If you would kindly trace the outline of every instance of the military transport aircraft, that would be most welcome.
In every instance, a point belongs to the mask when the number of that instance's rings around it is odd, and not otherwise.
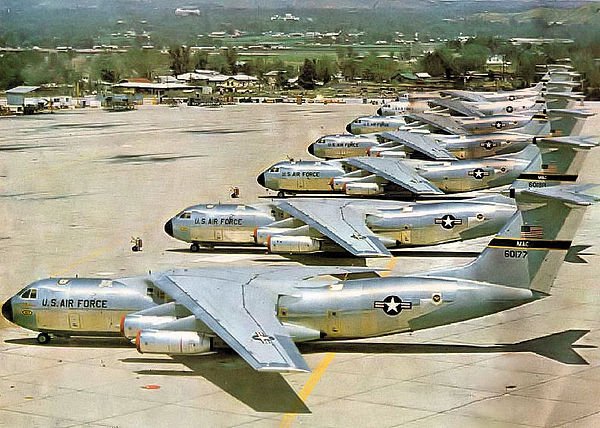
[[[582,109],[568,108],[572,102],[581,100],[581,95],[567,92],[549,92],[544,95],[543,101],[547,107],[537,114],[530,117],[523,126],[508,129],[501,121],[484,133],[469,134],[465,128],[449,117],[428,113],[409,116],[421,120],[416,126],[406,125],[395,131],[379,130],[375,132],[357,135],[351,134],[341,134],[325,135],[307,147],[307,151],[317,157],[327,159],[336,159],[355,156],[386,156],[390,155],[410,157],[411,152],[419,152],[434,160],[444,160],[433,156],[425,150],[420,150],[420,146],[426,142],[426,147],[440,146],[460,159],[469,159],[511,153],[521,150],[536,136],[560,135],[578,135],[583,122],[577,120],[587,118],[592,114]],[[404,138],[395,138],[399,135]]]
[[[317,157],[327,159],[338,159],[357,156],[400,157],[406,158],[417,157],[438,160],[474,159],[518,152],[530,144],[538,137],[554,135],[578,135],[585,120],[594,113],[580,109],[554,108],[547,110],[547,115],[534,116],[524,127],[482,135],[452,135],[411,130],[387,131],[374,134],[355,135],[329,135],[322,137],[308,146],[307,151]]]
[[[406,126],[406,122],[403,116],[374,116],[362,116],[357,118],[346,126],[346,130],[350,133],[355,135],[390,130],[396,130]]]
[[[420,330],[485,316],[547,297],[558,270],[570,246],[586,207],[599,199],[598,187],[593,185],[562,185],[549,188],[524,190],[515,194],[518,210],[476,259],[466,266],[435,270],[403,276],[364,277],[377,269],[287,266],[257,266],[238,268],[179,269],[139,276],[111,279],[57,278],[42,279],[27,286],[3,304],[2,313],[6,319],[22,327],[39,332],[38,341],[46,344],[52,335],[124,335],[134,341],[139,352],[178,355],[197,355],[209,352],[223,343],[229,346],[255,370],[281,372],[310,370],[294,342],[364,338]]]
[[[355,256],[366,257],[390,256],[388,249],[405,247],[431,245],[454,241],[471,239],[496,233],[515,209],[513,199],[499,195],[486,195],[465,200],[443,201],[416,201],[406,202],[366,199],[330,198],[304,198],[276,199],[270,202],[253,205],[221,204],[203,204],[188,207],[165,223],[165,232],[176,239],[191,243],[191,252],[199,251],[200,246],[209,247],[217,245],[263,245],[272,253],[308,253],[324,251],[346,251]],[[552,186],[564,181],[576,181],[587,151],[598,144],[586,138],[555,138],[551,146],[546,146],[530,167],[532,171],[548,171],[543,175],[530,173],[524,174],[512,184],[511,189]]]
[[[597,145],[588,138],[566,137],[556,138],[541,138],[518,153],[476,159],[449,161],[432,161],[426,160],[368,157],[356,157],[327,161],[301,161],[289,160],[280,162],[270,167],[257,177],[257,182],[265,188],[277,191],[280,198],[287,193],[342,193],[347,195],[396,197],[403,198],[419,196],[430,196],[486,189],[508,185],[518,179],[531,182],[530,187],[538,186],[538,177],[547,177],[543,180],[562,181],[573,156],[584,155],[579,150]],[[547,152],[553,159],[552,163],[541,162],[541,153]]]
[[[515,211],[513,199],[498,194],[461,201],[425,202],[400,202],[380,200],[353,200],[341,198],[301,198],[281,199],[257,205],[211,204],[196,205],[188,207],[168,221],[164,227],[166,233],[179,240],[192,243],[190,248],[192,252],[199,251],[200,246],[209,247],[217,245],[264,245],[270,253],[311,253],[319,251],[333,252],[344,251],[359,257],[383,257],[390,256],[389,248],[431,245],[448,242],[478,238],[496,233]]]

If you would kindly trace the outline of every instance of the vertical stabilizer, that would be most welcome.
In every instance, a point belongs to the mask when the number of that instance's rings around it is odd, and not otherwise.
[[[465,267],[432,272],[427,276],[448,277],[490,283],[519,288],[526,288],[543,293],[548,293],[574,237],[587,206],[600,199],[600,185],[562,185],[544,189],[526,190],[516,195],[518,210],[499,233],[495,236],[477,259]]]

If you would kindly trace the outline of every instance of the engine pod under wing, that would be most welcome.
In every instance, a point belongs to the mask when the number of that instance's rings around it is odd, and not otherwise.
[[[386,248],[366,225],[364,214],[352,207],[352,202],[336,199],[328,200],[291,200],[280,202],[279,207],[284,211],[320,232],[355,256],[364,257],[386,257],[391,255]]]
[[[232,348],[253,368],[260,371],[298,371],[309,372],[309,368],[282,324],[278,320],[274,311],[275,299],[269,292],[249,284],[253,277],[248,281],[244,282],[231,278],[226,271],[221,274],[206,272],[200,276],[187,273],[169,273],[159,278],[157,284],[163,291],[184,306]]]

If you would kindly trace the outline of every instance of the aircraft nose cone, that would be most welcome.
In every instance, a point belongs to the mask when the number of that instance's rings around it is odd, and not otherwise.
[[[314,155],[314,143],[313,143],[308,146],[307,150],[309,154]]]
[[[173,237],[173,224],[171,219],[165,223],[164,228],[165,232],[170,236]]]
[[[382,114],[382,110],[380,107],[376,112],[378,116],[381,116]]]
[[[4,318],[11,322],[13,322],[13,312],[12,308],[11,299],[8,299],[2,306],[2,307],[1,311]]]
[[[346,130],[347,132],[351,133],[351,123],[349,123],[348,125],[347,123]]]
[[[257,177],[257,181],[261,186],[265,187],[265,175],[266,174],[262,173]]]

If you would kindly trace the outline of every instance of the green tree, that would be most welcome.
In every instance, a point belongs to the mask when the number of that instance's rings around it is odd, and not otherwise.
[[[298,82],[299,86],[305,89],[314,89],[315,85],[315,81],[317,78],[316,65],[316,61],[311,59],[305,58],[303,65],[301,66],[300,73],[298,77]]]
[[[176,45],[171,47],[168,52],[170,60],[170,67],[172,71],[175,76],[182,74],[190,70],[191,66],[190,49],[189,47],[180,45]]]
[[[328,57],[323,57],[318,59],[316,63],[316,69],[317,79],[321,81],[326,84],[330,82],[333,75],[337,73],[337,67],[334,61],[333,61]]]
[[[525,86],[529,86],[535,77],[536,73],[536,64],[543,64],[542,58],[538,55],[526,50],[524,50],[518,54],[514,61],[515,71],[515,76],[521,78],[525,82]]]
[[[207,51],[198,51],[194,53],[193,52],[191,59],[192,66],[196,69],[206,69],[206,68],[208,64],[208,60],[209,56]]]

